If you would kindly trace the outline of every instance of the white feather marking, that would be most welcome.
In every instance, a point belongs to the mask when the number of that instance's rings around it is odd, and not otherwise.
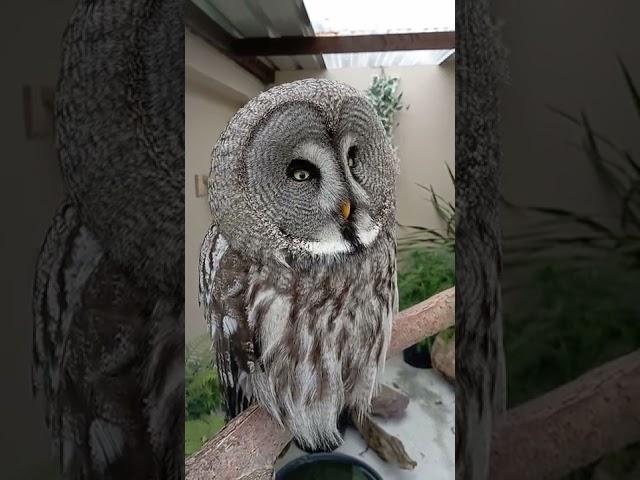
[[[226,379],[226,386],[230,387],[234,387],[235,386],[233,377],[232,373],[230,369],[225,369],[223,373],[223,374]],[[224,360],[226,365],[231,365],[231,359],[230,352],[226,350],[223,354]]]
[[[226,315],[223,319],[223,332],[226,337],[229,337],[237,331],[238,323],[236,319],[230,316]]]
[[[274,296],[275,291],[269,288],[262,290],[256,295],[253,305],[248,305],[249,309],[247,318],[249,326],[253,329],[255,326],[255,311],[256,307],[260,305],[264,301]],[[247,290],[250,291],[250,289]]]
[[[352,251],[353,249],[352,245],[342,238],[333,238],[328,240],[316,241],[308,241],[303,243],[304,248],[310,253],[314,255],[326,255],[348,253]]]
[[[242,395],[249,401],[251,401],[253,397],[253,389],[250,376],[248,373],[243,370],[239,372],[238,381],[236,388],[241,391]]]
[[[263,350],[263,355],[268,355],[271,349],[278,346],[285,329],[289,315],[291,304],[288,297],[279,295],[275,295],[268,311],[265,315],[269,322],[263,322],[261,326],[261,335]]]
[[[380,231],[380,225],[376,224],[372,224],[374,225],[370,228],[365,230],[358,231],[358,236],[362,245],[366,246],[370,245],[377,237]]]
[[[121,456],[124,446],[124,435],[122,431],[118,426],[98,418],[92,422],[89,431],[89,445],[93,461],[100,471],[104,472],[108,466],[115,462]]]
[[[218,235],[214,247],[214,251],[209,271],[211,280],[215,277],[221,260],[227,250],[229,245],[225,238],[221,235]]]
[[[332,163],[334,156],[332,151],[317,143],[313,142],[305,142],[295,147],[293,151],[293,156],[302,158],[312,163],[322,170],[323,167],[328,163]]]

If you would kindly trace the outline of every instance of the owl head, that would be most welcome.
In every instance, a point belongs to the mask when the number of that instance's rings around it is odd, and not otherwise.
[[[55,120],[56,140],[66,192],[77,207],[81,221],[96,238],[111,260],[126,270],[142,290],[175,297],[184,295],[184,48],[182,40],[184,33],[182,2],[156,2],[151,10],[147,2],[113,2],[96,6],[95,1],[77,1],[62,41],[63,56],[55,100]],[[103,23],[108,26],[109,35],[95,35],[91,29]],[[134,36],[136,48],[131,47]]]
[[[275,260],[289,264],[308,260],[333,262],[366,250],[384,230],[394,227],[396,158],[375,110],[362,94],[348,85],[328,80],[308,79],[277,86],[257,96],[235,114],[214,148],[209,186],[209,199],[214,220],[231,245],[250,257],[264,261]]]

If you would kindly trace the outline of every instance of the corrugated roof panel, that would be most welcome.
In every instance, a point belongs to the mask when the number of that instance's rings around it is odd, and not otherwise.
[[[208,4],[213,9],[218,11],[221,16],[227,19],[230,24],[233,25],[242,36],[251,37],[261,37],[270,36],[268,26],[265,22],[261,22],[257,20],[252,10],[248,7],[248,3],[244,1],[203,0],[199,0]]]
[[[327,69],[346,68],[356,68],[392,66],[436,65],[440,64],[453,53],[453,50],[420,50],[416,51],[400,51],[359,53],[327,54],[323,55]]]
[[[317,35],[348,35],[398,33],[439,31],[455,31],[455,0],[373,0],[303,0],[312,26]]]
[[[291,0],[284,1],[282,0],[259,0],[260,7],[271,23],[278,32],[278,36],[314,36],[314,32],[308,19],[304,6],[301,1]],[[257,0],[247,0],[255,2]]]
[[[455,0],[395,0],[391,3],[387,0],[303,0],[316,35],[354,35],[443,31],[455,31]],[[334,54],[324,54],[323,58],[327,68],[347,68],[393,66],[428,65],[439,64],[451,54],[453,50],[424,50],[420,51],[406,51]]]
[[[305,8],[301,0],[240,0],[231,1],[225,0],[193,0],[219,24],[233,35],[243,37],[314,36],[314,32],[309,21]],[[321,55],[308,56],[269,57],[269,63],[280,69],[294,70],[300,68],[320,69],[324,68],[324,62]]]
[[[232,35],[245,37],[313,35],[314,30],[317,35],[337,34],[363,34],[420,31],[453,30],[455,26],[455,0],[395,0],[391,9],[388,0],[303,0],[271,0],[193,0]],[[279,69],[293,70],[299,68],[312,69],[331,68],[397,66],[439,64],[451,54],[451,50],[427,50],[419,51],[356,53],[306,56],[268,57],[270,62]]]

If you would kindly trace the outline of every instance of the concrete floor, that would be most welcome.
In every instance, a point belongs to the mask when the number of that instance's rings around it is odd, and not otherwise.
[[[387,360],[384,376],[384,383],[395,386],[410,396],[411,400],[404,417],[399,420],[379,420],[381,426],[389,433],[401,439],[409,456],[418,463],[417,467],[411,471],[402,470],[381,460],[373,451],[368,450],[359,432],[351,428],[347,430],[344,444],[335,451],[356,457],[373,467],[385,480],[452,480],[455,476],[455,394],[453,386],[432,370],[418,369],[405,364],[400,356]],[[305,453],[292,445],[284,457],[277,462],[276,469]]]

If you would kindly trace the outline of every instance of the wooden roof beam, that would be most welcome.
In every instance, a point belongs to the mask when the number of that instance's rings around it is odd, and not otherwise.
[[[234,54],[240,57],[305,55],[341,53],[417,50],[443,50],[455,48],[455,32],[432,32],[362,35],[350,36],[290,37],[268,38],[251,38],[235,39],[230,47]]]

